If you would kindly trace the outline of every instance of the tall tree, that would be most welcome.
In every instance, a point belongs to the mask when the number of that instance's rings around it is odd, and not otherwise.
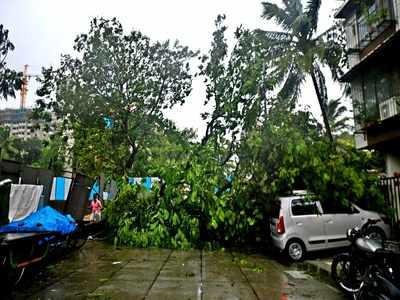
[[[7,68],[6,59],[9,52],[13,51],[15,47],[11,41],[10,41],[8,36],[9,32],[1,23],[0,26],[0,96],[6,99],[11,96],[15,98],[15,91],[20,89],[22,84],[22,73]]]
[[[219,15],[215,22],[216,27],[208,56],[201,57],[200,74],[205,78],[206,88],[206,98],[205,105],[212,105],[211,111],[202,113],[202,118],[207,121],[206,131],[202,141],[203,146],[211,141],[216,145],[229,150],[221,162],[225,163],[233,155],[241,140],[263,115],[267,105],[264,93],[270,83],[265,79],[264,58],[266,51],[254,36],[252,32],[241,27],[237,28],[235,35],[235,46],[229,51],[225,35],[227,28],[224,24],[225,16]]]
[[[89,33],[80,35],[76,38],[74,48],[79,54],[79,58],[73,58],[68,55],[63,56],[60,68],[56,70],[50,68],[43,71],[42,87],[37,94],[43,97],[37,101],[39,110],[52,109],[60,117],[75,139],[73,152],[82,154],[84,159],[96,148],[100,159],[115,162],[115,171],[120,174],[125,174],[132,168],[137,154],[152,131],[156,130],[163,131],[165,121],[163,111],[184,102],[191,90],[191,76],[188,62],[197,54],[175,42],[153,42],[139,31],[133,31],[125,35],[122,26],[117,20],[93,19]],[[98,145],[108,145],[104,151],[98,149]],[[84,149],[88,150],[85,156],[81,153]]]
[[[263,8],[262,17],[268,20],[273,20],[282,27],[282,31],[268,31],[258,30],[256,31],[259,37],[264,43],[268,51],[266,59],[275,68],[271,74],[281,87],[278,97],[284,101],[287,101],[290,106],[294,106],[300,94],[300,89],[305,80],[308,75],[311,77],[315,91],[321,109],[327,137],[333,142],[331,130],[326,110],[324,104],[328,99],[324,75],[321,70],[322,67],[327,66],[331,69],[333,79],[337,80],[342,72],[341,69],[345,63],[344,53],[343,48],[338,31],[340,27],[335,26],[321,35],[317,35],[317,30],[319,11],[321,4],[321,0],[309,0],[304,8],[300,0],[283,0],[283,8],[273,3],[267,2],[262,2]]]

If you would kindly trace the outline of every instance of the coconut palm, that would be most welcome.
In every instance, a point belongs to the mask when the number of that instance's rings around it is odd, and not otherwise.
[[[341,104],[341,98],[337,98],[339,99],[332,99],[326,102],[325,104],[325,108],[330,127],[333,134],[338,134],[342,132],[344,130],[349,128],[349,126],[348,122],[350,118],[344,115],[347,111],[347,110],[346,106],[342,105]]]
[[[268,51],[266,61],[272,70],[270,75],[274,78],[280,87],[278,98],[287,102],[293,108],[300,94],[300,90],[307,77],[311,77],[321,110],[326,131],[326,135],[333,141],[331,130],[324,104],[327,98],[327,94],[324,75],[321,70],[323,66],[328,66],[332,72],[332,77],[336,80],[340,76],[344,53],[342,46],[338,41],[340,34],[338,34],[338,26],[334,26],[329,30],[320,35],[317,35],[318,16],[321,3],[321,0],[309,0],[304,8],[300,0],[283,0],[283,8],[277,5],[269,2],[262,2],[263,10],[262,17],[268,20],[273,20],[281,27],[281,31],[270,31],[256,30],[256,35],[264,46]]]

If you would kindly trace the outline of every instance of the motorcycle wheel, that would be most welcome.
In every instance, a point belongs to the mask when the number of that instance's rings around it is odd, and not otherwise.
[[[339,254],[334,257],[332,262],[331,269],[331,276],[338,288],[346,294],[350,296],[356,294],[360,290],[360,286],[362,281],[362,275],[363,273],[359,266],[355,265],[350,265],[353,263],[350,256],[347,254]]]

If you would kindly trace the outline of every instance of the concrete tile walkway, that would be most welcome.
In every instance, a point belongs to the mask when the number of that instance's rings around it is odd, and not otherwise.
[[[12,296],[17,299],[124,299],[280,299],[344,299],[338,291],[308,276],[299,279],[285,272],[288,268],[262,255],[249,255],[233,252],[212,252],[195,250],[187,251],[175,251],[163,249],[115,249],[109,245],[91,240],[82,250],[59,262],[49,266],[30,280],[25,281]]]

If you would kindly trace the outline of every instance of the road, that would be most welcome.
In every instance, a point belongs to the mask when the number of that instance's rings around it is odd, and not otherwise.
[[[289,299],[344,299],[340,292],[326,284],[290,266],[285,266],[266,256],[257,254],[246,254],[228,251],[202,251],[198,250],[184,251],[176,251],[164,249],[116,249],[110,245],[96,241],[89,241],[83,249],[53,264],[27,275],[25,279],[11,296],[14,299],[171,299],[274,299],[282,300]]]

